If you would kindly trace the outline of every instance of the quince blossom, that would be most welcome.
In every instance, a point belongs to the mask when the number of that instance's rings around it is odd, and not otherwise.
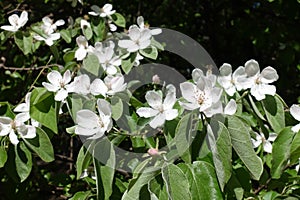
[[[263,150],[268,153],[272,153],[272,146],[271,142],[274,142],[277,136],[275,133],[271,133],[270,132],[269,137],[270,138],[266,139],[263,133],[257,134],[259,133],[254,132],[256,136],[255,139],[251,138],[252,143],[254,148],[256,148],[260,145],[263,144]]]
[[[7,25],[1,26],[1,29],[8,31],[15,32],[17,31],[27,23],[28,19],[28,13],[26,11],[22,11],[21,16],[20,14],[20,18],[17,14],[14,14],[8,17],[8,22],[9,20],[10,25]]]
[[[164,124],[165,120],[171,120],[175,119],[178,115],[178,111],[177,109],[173,109],[173,107],[176,101],[176,97],[175,88],[173,85],[168,85],[167,88],[167,93],[165,99],[163,100],[160,94],[156,91],[149,91],[147,92],[145,97],[150,107],[142,107],[137,110],[137,114],[141,117],[149,118],[151,117],[155,117],[150,121],[149,125],[153,128],[156,128],[161,126]]]
[[[45,42],[48,46],[52,46],[54,43],[54,41],[59,39],[60,37],[60,33],[52,33],[48,34],[45,34],[45,36],[35,35],[34,36],[35,39],[41,41],[45,41]]]
[[[130,27],[128,33],[130,40],[120,40],[118,43],[118,45],[122,48],[128,49],[126,50],[129,52],[135,52],[139,50],[147,48],[151,43],[151,37],[152,37],[151,33],[149,29],[145,29],[141,30],[135,25],[131,26]]]
[[[291,115],[298,121],[300,122],[300,106],[295,104],[291,106],[290,111]],[[292,127],[292,131],[294,132],[298,132],[300,129],[300,123]]]
[[[50,83],[44,82],[42,84],[47,90],[52,92],[56,92],[55,97],[55,101],[64,101],[65,99],[68,95],[68,93],[72,91],[71,85],[69,84],[71,80],[71,73],[68,69],[64,74],[63,76],[57,71],[53,71],[48,74],[47,77],[47,78]]]
[[[223,111],[222,104],[220,100],[222,92],[222,89],[215,86],[212,80],[204,76],[200,76],[198,79],[196,84],[189,82],[185,82],[180,84],[180,88],[182,93],[183,98],[188,102],[180,102],[180,103],[185,109],[190,110],[199,109],[199,111],[204,113],[207,117],[210,117],[215,114],[219,113],[223,113]],[[197,78],[193,77],[194,81]]]
[[[243,89],[244,89],[243,81],[246,77],[245,68],[242,66],[238,67],[232,74],[232,68],[230,64],[224,63],[220,68],[220,76],[218,76],[218,83],[223,87],[225,91],[229,96],[233,96],[236,91],[240,91]]]
[[[121,65],[121,61],[120,57],[115,55],[114,53],[114,49],[115,45],[113,41],[109,41],[104,43],[98,42],[96,42],[95,47],[91,50],[94,55],[96,55],[101,65],[106,73],[110,75],[113,75],[117,73],[117,67]]]
[[[137,23],[140,29],[141,30],[145,29],[149,29],[149,26],[146,26],[144,22],[144,18],[141,16],[140,15],[137,19]],[[161,33],[163,31],[160,29],[151,29],[150,31],[151,35],[157,35]]]
[[[49,35],[53,33],[53,32],[57,30],[57,26],[61,26],[65,24],[65,21],[61,19],[56,21],[54,24],[53,20],[46,16],[42,19],[43,23],[41,27],[43,30],[45,34]]]
[[[96,114],[90,110],[84,109],[77,112],[77,116],[76,119],[77,124],[75,129],[75,133],[78,135],[88,136],[88,139],[96,139],[102,137],[106,131],[109,131],[112,127],[112,121],[111,116],[112,112],[111,110],[111,106],[106,100],[102,99],[98,99],[97,102],[97,106],[99,115]]]
[[[36,129],[34,126],[30,125],[25,125],[24,122],[26,122],[28,119],[26,113],[20,113],[16,115],[15,119],[12,119],[8,117],[0,117],[0,136],[4,136],[8,135],[10,140],[12,144],[16,145],[20,142],[19,141],[17,134],[21,136],[21,138],[31,139],[35,137],[36,137]]]
[[[109,17],[117,11],[113,10],[112,9],[113,6],[110,4],[106,4],[101,8],[95,5],[91,6],[91,9],[94,10],[87,13],[94,16],[106,17]]]
[[[266,95],[270,95],[274,96],[276,92],[276,87],[272,85],[269,85],[269,83],[273,83],[274,81],[278,80],[279,77],[275,69],[271,67],[265,67],[260,74],[260,70],[258,62],[252,59],[252,60],[247,61],[245,64],[245,72],[247,75],[247,81],[246,79],[244,83],[245,88],[243,89],[250,88],[250,93],[259,101],[266,98]]]
[[[108,75],[108,76],[104,78],[104,81],[100,80],[102,79],[97,78],[92,82],[90,88],[90,92],[94,95],[100,95],[100,94],[105,97],[108,95],[113,95],[116,93],[121,92],[125,90],[127,85],[128,84],[124,83],[124,79],[123,75],[119,74],[115,76]]]
[[[78,61],[82,60],[87,56],[88,52],[92,52],[92,50],[91,46],[88,45],[88,43],[87,39],[83,36],[79,36],[76,38],[76,42],[79,47],[75,52],[75,57],[77,60]]]

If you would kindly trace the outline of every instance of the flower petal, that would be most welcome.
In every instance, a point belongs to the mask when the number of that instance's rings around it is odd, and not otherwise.
[[[76,121],[78,125],[85,128],[89,128],[91,129],[97,127],[98,120],[98,116],[93,112],[89,110],[85,109],[81,110],[79,110],[76,115]]]
[[[271,83],[277,80],[278,80],[279,77],[276,70],[274,68],[270,67],[265,67],[267,68],[263,69],[260,76],[261,76],[261,81],[264,83]]]
[[[196,103],[196,100],[194,91],[196,91],[196,87],[193,83],[187,82],[185,82],[180,84],[180,88],[183,98],[190,102],[195,103]]]
[[[171,120],[175,119],[178,115],[178,110],[176,109],[169,109],[171,110],[167,110],[164,112],[165,116],[166,121],[167,120]]]
[[[256,75],[259,74],[260,70],[258,62],[252,59],[248,61],[245,64],[245,71],[248,76],[251,77]]]
[[[68,91],[66,89],[62,88],[56,93],[54,100],[55,98],[55,101],[62,101],[66,99],[68,95]]]
[[[102,80],[97,78],[98,79],[96,79],[91,83],[90,88],[90,92],[94,95],[98,95],[100,94],[105,97],[108,90],[108,88]]]
[[[159,114],[151,120],[149,124],[152,128],[156,128],[162,126],[164,124],[165,120],[165,115],[161,113]]]
[[[9,134],[9,138],[11,142],[13,145],[17,145],[19,142],[18,138],[14,131],[15,130],[11,130]]]
[[[155,116],[159,113],[159,111],[152,108],[146,107],[142,107],[138,109],[137,109],[136,113],[141,117],[147,118]]]
[[[153,91],[148,91],[145,96],[145,98],[150,106],[155,109],[159,110],[161,108],[162,102],[162,97],[157,93],[159,92]]]
[[[235,100],[233,99],[231,99],[228,103],[224,109],[224,114],[229,115],[234,115],[237,109],[237,105]]]
[[[290,112],[293,117],[298,121],[300,121],[300,106],[295,104],[293,104],[290,108]]]

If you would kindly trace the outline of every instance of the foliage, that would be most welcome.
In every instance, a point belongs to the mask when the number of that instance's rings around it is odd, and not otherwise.
[[[19,2],[18,7],[7,16],[3,14],[13,5],[0,2],[4,8],[1,12],[0,24],[10,24],[13,28],[6,29],[3,25],[0,33],[2,58],[1,68],[0,139],[0,186],[6,190],[0,192],[4,199],[26,198],[45,198],[44,191],[49,199],[51,192],[72,199],[240,199],[246,198],[269,199],[298,199],[300,195],[299,159],[300,155],[300,132],[295,125],[300,118],[297,104],[290,108],[276,92],[276,87],[270,84],[278,79],[277,71],[270,66],[261,70],[256,60],[249,60],[241,67],[233,71],[231,65],[223,64],[218,75],[212,73],[211,68],[195,69],[187,75],[193,79],[180,83],[180,92],[171,84],[165,83],[150,70],[140,72],[140,80],[125,79],[131,72],[140,70],[141,64],[167,59],[159,56],[168,44],[161,44],[154,39],[161,33],[160,29],[149,29],[143,18],[138,16],[135,24],[130,26],[119,12],[126,13],[125,7],[120,2],[120,9],[114,10],[110,4],[94,6],[93,2],[78,1],[47,1],[43,3],[31,4],[35,1]],[[250,18],[252,13],[264,8],[264,4],[275,6],[281,5],[280,1],[267,2],[260,4],[253,4],[251,9],[242,11]],[[41,13],[35,12],[29,13],[28,18],[20,16],[21,11],[31,10],[47,9],[53,16],[46,18]],[[59,158],[71,163],[70,168],[75,166],[76,170],[66,174],[67,169],[57,168]],[[133,87],[148,75],[154,78],[151,82],[136,90]],[[296,40],[279,50],[291,52],[298,51]],[[67,150],[77,155],[76,159],[58,155],[70,144]],[[263,44],[258,35],[252,34],[252,44],[258,46]],[[242,19],[235,19],[230,26],[237,27],[242,26]],[[214,2],[210,4],[212,11],[222,5]],[[295,55],[288,60],[290,66],[298,60]],[[179,18],[186,21],[191,12],[186,12]],[[55,3],[65,7],[62,11],[56,9]],[[16,21],[5,19],[15,13]],[[228,17],[234,14],[234,9],[229,9]],[[163,9],[168,1],[164,1],[159,9]],[[53,174],[48,167],[56,169]],[[269,49],[278,49],[270,44]],[[246,57],[238,54],[239,60]],[[83,144],[77,143],[80,137]],[[297,15],[288,17],[297,19]],[[273,134],[277,139],[271,140]],[[68,145],[62,142],[71,141]],[[270,30],[274,24],[270,22]],[[60,137],[68,138],[62,141]],[[286,64],[284,59],[280,63]]]

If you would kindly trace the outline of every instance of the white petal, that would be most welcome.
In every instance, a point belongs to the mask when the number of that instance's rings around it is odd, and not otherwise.
[[[55,101],[62,101],[66,99],[68,95],[68,91],[62,88],[56,93],[54,100],[55,98]]]
[[[135,112],[141,117],[147,118],[155,116],[159,113],[159,111],[151,108],[146,107],[142,107],[140,108]]]
[[[13,120],[11,118],[7,117],[0,117],[0,124],[9,125],[10,125],[10,124]]]
[[[221,102],[219,101],[215,103],[209,107],[207,109],[203,110],[203,112],[206,116],[207,117],[212,117],[213,115],[223,113],[223,107]],[[200,108],[200,111],[202,111],[202,105]]]
[[[64,73],[63,78],[63,83],[66,84],[70,82],[71,80],[71,74],[70,70],[68,70]]]
[[[254,85],[251,89],[250,91],[251,95],[252,95],[257,99],[255,100],[261,101],[259,100],[265,99],[265,94],[261,93],[259,89],[259,86],[258,85]]]
[[[77,61],[81,61],[82,60],[86,57],[87,53],[87,50],[85,48],[81,47],[79,48],[75,51],[75,59],[76,57]]]
[[[55,92],[59,90],[60,88],[60,86],[59,85],[55,85],[45,82],[42,83],[42,84],[47,90],[51,92]]]
[[[164,110],[167,110],[173,108],[174,105],[176,101],[176,96],[175,92],[168,92],[164,100],[163,105]]]
[[[144,41],[150,41],[151,35],[152,37],[150,30],[149,29],[146,29],[142,30],[139,41],[143,42]]]
[[[179,103],[183,108],[188,110],[192,110],[196,109],[200,107],[200,105],[196,103],[189,103],[183,102],[179,102]]]
[[[204,77],[204,74],[202,70],[198,68],[195,68],[192,72],[192,78],[194,82],[194,83],[198,83],[197,82],[200,77]]]
[[[260,71],[259,65],[258,62],[252,59],[248,61],[245,64],[245,70],[246,74],[250,77],[257,75]]]
[[[56,86],[60,86],[60,82],[62,81],[62,77],[60,73],[57,71],[54,70],[52,71],[47,75],[47,80],[48,78],[49,82]]]
[[[14,110],[14,112],[29,112],[29,108],[27,104],[26,103],[22,103],[18,105]]]
[[[274,68],[270,67],[265,67],[267,68],[263,69],[260,76],[261,76],[261,81],[264,83],[271,83],[277,80],[278,80],[279,77],[276,70]]]
[[[300,123],[296,125],[291,128],[292,131],[296,133],[299,132],[300,128]]]
[[[266,140],[263,145],[263,147],[264,151],[268,153],[272,153],[272,146],[270,142]]]
[[[149,40],[141,41],[139,43],[139,49],[144,49],[148,47],[148,45],[149,47],[151,43],[150,38]]]
[[[139,50],[140,48],[140,46],[136,44],[133,45],[127,48],[127,51],[130,52],[135,52]]]
[[[151,29],[150,31],[152,36],[153,35],[157,35],[162,33],[162,29],[156,28],[158,29]]]
[[[15,32],[19,29],[18,28],[14,26],[4,25],[0,27],[2,28],[1,29],[8,31]]]
[[[89,110],[84,109],[79,111],[78,111],[76,115],[76,121],[79,126],[86,128],[91,128],[97,127],[98,120],[98,116],[93,112]]]
[[[178,110],[176,109],[170,109],[172,110],[167,110],[164,112],[166,120],[171,120],[175,119],[178,115]]]
[[[138,27],[134,26],[131,26],[129,30],[129,34],[128,32],[130,38],[132,41],[136,41],[140,39],[141,35],[141,33]]]
[[[9,138],[11,142],[13,145],[17,145],[19,142],[18,138],[14,131],[12,129],[9,135]]]
[[[19,19],[19,16],[16,14],[14,14],[10,16],[9,15],[8,20],[11,25],[16,27]]]
[[[231,86],[225,89],[225,91],[229,96],[233,96],[236,91],[236,89],[234,85]]]
[[[160,108],[162,105],[162,99],[160,95],[155,91],[148,91],[145,96],[145,98],[150,106],[155,109],[160,109]]]
[[[149,124],[152,128],[156,128],[162,126],[164,124],[165,120],[165,115],[161,113],[159,114],[151,120]]]
[[[28,113],[20,113],[16,115],[15,120],[15,121],[19,123],[23,123],[29,120],[30,117]]]
[[[275,133],[270,133],[268,139],[268,141],[274,142],[277,137],[277,134]]]
[[[111,107],[110,103],[103,99],[99,99],[98,98],[97,103],[99,114],[101,111],[104,115],[111,116],[112,110],[111,112]]]
[[[65,24],[65,21],[61,19],[55,22],[56,27],[57,26],[61,26]]]
[[[78,125],[78,126],[75,127],[75,134],[79,135],[90,136],[95,134],[99,132],[100,130],[100,128],[98,127],[93,128],[89,128],[83,127]]]
[[[188,101],[194,103],[196,103],[196,100],[194,91],[196,90],[196,86],[193,84],[189,82],[183,82],[185,83],[181,83],[180,86],[181,91],[183,98],[184,98]]]
[[[261,140],[255,140],[252,138],[251,137],[251,141],[254,148],[256,148],[261,144]]]
[[[118,42],[118,46],[122,48],[128,48],[137,44],[131,40],[119,40]]]
[[[295,104],[293,104],[290,108],[290,112],[293,117],[298,121],[300,121],[300,106]]]
[[[28,13],[26,11],[22,11],[21,15],[20,16],[19,22],[17,23],[19,23],[19,27],[23,27],[26,23],[28,20]]]
[[[137,19],[137,24],[138,24],[140,28],[144,28],[144,18],[141,16],[140,15]]]
[[[274,96],[276,92],[276,87],[272,85],[262,84],[260,84],[259,87],[260,93],[265,94],[271,95]]]
[[[237,109],[237,105],[235,100],[233,99],[231,99],[224,109],[224,114],[228,115],[232,115],[235,114],[235,113]]]
[[[90,90],[93,95],[97,95],[101,94],[102,96],[106,96],[106,94],[108,90],[108,88],[102,80],[97,78],[98,79],[96,79],[91,83]]]
[[[5,125],[0,123],[0,136],[5,136],[9,134],[12,129],[11,130],[11,125]]]
[[[26,133],[21,135],[21,137],[29,139],[35,138],[36,136],[36,128],[34,126],[26,125],[27,132]]]
[[[220,75],[223,76],[231,76],[232,72],[232,68],[230,64],[226,63],[225,63],[220,67],[219,72],[220,70]]]

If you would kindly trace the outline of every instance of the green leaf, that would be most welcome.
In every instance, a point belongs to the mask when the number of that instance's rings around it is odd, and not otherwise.
[[[291,164],[295,164],[295,163],[299,162],[300,154],[300,130],[295,136],[293,139],[291,146],[290,153],[290,162]]]
[[[91,144],[84,144],[81,148],[78,154],[76,162],[76,165],[77,179],[80,179],[82,174],[85,169],[89,169],[88,168],[91,162],[92,158],[90,151],[93,145],[93,143]],[[85,147],[88,146],[87,148]]]
[[[294,134],[291,130],[290,127],[286,127],[279,133],[276,139],[273,144],[272,153],[272,163],[271,172],[272,178],[280,178],[281,175],[284,169],[288,162],[290,154],[291,144]]]
[[[185,175],[179,167],[173,164],[169,164],[162,169],[162,176],[166,185],[168,195],[169,199],[173,200],[177,200],[190,199],[192,195],[189,189],[190,187],[189,181]]]
[[[91,27],[87,27],[89,26],[83,28],[83,33],[87,40],[90,40],[91,39],[93,35],[93,31],[92,31]]]
[[[140,55],[142,55],[148,58],[156,60],[155,59],[157,58],[158,54],[157,48],[153,46],[150,46],[145,49],[142,49],[138,51],[142,54]]]
[[[63,57],[64,62],[67,63],[73,61],[73,60],[75,56],[75,51],[69,51],[65,53]]]
[[[53,46],[50,46],[50,49],[51,51],[54,56],[56,62],[59,60],[60,56],[60,54],[57,47],[55,45],[51,45]]]
[[[192,140],[194,137],[197,131],[198,126],[198,119],[193,112],[191,112],[182,117],[182,118],[177,125],[175,132],[175,141],[177,150],[179,155],[185,162],[190,163],[191,163],[191,156],[189,150],[190,145],[192,144]]]
[[[258,101],[256,105],[255,102],[253,100],[252,96],[249,94],[248,96],[252,107],[255,113],[261,120],[266,121],[266,120],[262,114],[261,113],[258,107],[257,108],[257,104],[261,103],[259,102]]]
[[[214,165],[216,169],[216,172],[221,189],[223,191],[226,183],[227,183],[231,176],[231,171],[232,167],[231,163],[232,155],[232,149],[230,137],[229,133],[226,127],[223,123],[216,121],[211,121],[211,128],[207,126],[207,132],[209,144],[210,147],[212,152]],[[217,139],[215,138],[215,134],[213,133],[216,133]]]
[[[223,199],[221,191],[219,187],[218,182],[216,175],[215,170],[212,165],[206,162],[202,161],[196,161],[192,164],[187,164],[181,163],[179,166],[182,170],[186,176],[189,182],[191,194],[192,194],[192,200],[196,200],[217,199]]]
[[[165,188],[164,182],[161,176],[162,175],[158,175],[156,176],[148,182],[148,190],[150,194],[151,200],[168,200],[168,195],[166,191],[166,186]]]
[[[15,147],[15,157],[16,171],[19,177],[20,177],[20,181],[22,182],[27,179],[28,175],[29,176],[32,169],[32,159],[31,152],[28,150],[23,142],[20,142],[18,146],[17,144]]]
[[[84,200],[89,199],[87,198],[91,195],[91,191],[84,191],[86,192],[82,191],[78,191],[80,192],[76,192],[74,196],[68,200]]]
[[[124,17],[120,14],[118,13],[113,13],[115,14],[111,15],[113,21],[117,26],[125,28],[126,26],[126,21]]]
[[[4,147],[2,146],[0,146],[0,168],[4,167],[5,164],[7,160],[7,153]]]
[[[123,112],[123,104],[122,99],[117,96],[113,96],[111,99],[112,114],[112,118],[115,120],[117,120],[122,116]]]
[[[130,181],[128,189],[125,191],[122,197],[122,200],[138,200],[142,198],[141,196],[140,198],[140,192],[143,186],[145,185],[154,177],[159,173],[158,169],[153,167],[147,167],[149,168],[145,168],[145,170],[141,171],[139,171],[139,176],[137,177],[135,177]],[[148,163],[147,161],[146,165]]]
[[[71,34],[69,30],[64,29],[60,31],[60,34],[63,39],[68,43],[71,43],[72,39]]]
[[[36,137],[32,139],[24,139],[26,145],[36,153],[43,161],[48,162],[52,162],[54,159],[54,152],[52,144],[46,132],[44,132],[41,128],[37,127],[36,128]]]
[[[15,114],[12,110],[10,103],[6,102],[0,102],[0,115],[3,115],[9,117],[13,119],[15,118]]]
[[[230,134],[232,145],[239,157],[245,165],[249,171],[254,180],[259,180],[259,179],[263,172],[263,166],[262,161],[256,154],[253,148],[252,143],[250,137],[249,130],[245,123],[244,123],[238,118],[234,116],[228,116],[228,130]]]
[[[130,72],[133,66],[135,58],[136,55],[132,55],[127,59],[122,59],[121,64],[122,70],[127,74]]]
[[[274,131],[278,133],[285,127],[285,119],[284,106],[282,102],[277,96],[273,96],[267,95],[266,98],[262,102],[263,107],[266,114],[267,119],[271,126]]]
[[[25,36],[27,35],[23,35],[23,33],[19,31],[18,30],[14,36],[15,41],[17,45],[24,54],[25,55],[26,55],[32,52],[32,48],[33,40],[31,35]]]
[[[32,92],[30,100],[30,114],[31,118],[37,121],[54,132],[57,133],[58,129],[57,128],[57,104],[54,99],[54,94],[50,92],[49,92],[44,88],[35,88]]]
[[[97,191],[97,195],[99,199],[103,199],[108,200],[112,193],[112,185],[114,177],[115,169],[116,156],[115,153],[112,143],[105,137],[104,139],[98,142],[95,146],[93,153],[96,179]]]
[[[83,61],[83,65],[81,69],[81,70],[85,71],[82,73],[88,73],[88,75],[91,75],[96,78],[96,77],[100,77],[102,73],[101,67],[98,60],[97,56],[93,55],[88,55]]]

